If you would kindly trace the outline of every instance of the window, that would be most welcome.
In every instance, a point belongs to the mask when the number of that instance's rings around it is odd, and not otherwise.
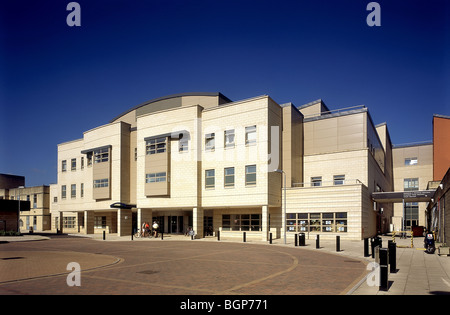
[[[318,177],[311,177],[311,186],[313,187],[318,186],[322,186],[322,177],[320,176],[316,176]]]
[[[81,169],[84,169],[84,157],[81,157]]]
[[[101,229],[103,229],[107,227],[106,222],[106,216],[95,216],[94,219],[94,228]]]
[[[246,186],[256,185],[256,165],[249,165],[245,167],[245,182]]]
[[[80,197],[84,197],[84,183],[81,183],[80,188]]]
[[[235,145],[235,130],[233,129],[229,130],[225,130],[224,135],[224,144],[225,148],[233,148]]]
[[[208,151],[214,151],[215,149],[215,133],[205,134],[205,150]]]
[[[166,138],[164,137],[160,137],[162,138],[156,138],[147,140],[146,143],[146,154],[149,155],[166,152]]]
[[[205,188],[214,188],[215,186],[215,170],[213,169],[211,170],[205,170]]]
[[[256,144],[256,125],[252,126],[250,126],[245,128],[245,144],[247,145]]]
[[[418,161],[417,157],[412,157],[414,158],[405,158],[405,166],[413,165],[417,165]]]
[[[76,218],[74,217],[63,217],[63,227],[66,228],[75,228],[75,222]]]
[[[72,184],[71,187],[71,198],[76,198],[76,184]]]
[[[146,183],[164,182],[166,182],[166,172],[160,172],[158,173],[154,173],[146,174]]]
[[[104,148],[102,149],[101,149],[94,151],[94,163],[97,163],[108,162],[109,158],[109,150],[108,148]]]
[[[419,214],[418,203],[419,202],[408,202],[410,203],[405,203],[405,219],[404,217],[405,223],[406,228],[410,228],[418,225]]]
[[[101,179],[97,180],[94,180],[93,183],[93,187],[96,188],[108,187],[109,185],[109,179]]]
[[[261,231],[261,214],[223,214],[222,217],[222,231]]]
[[[34,209],[37,208],[37,194],[34,194],[33,197],[33,207]],[[29,196],[26,197],[29,198]]]
[[[327,213],[286,213],[286,224],[287,232],[335,232],[333,233],[347,232],[347,212],[338,212],[332,213],[325,212]]]
[[[87,156],[87,164],[88,166],[92,166],[92,153],[88,153]]]
[[[62,185],[61,188],[61,197],[62,199],[66,199],[66,185]]]
[[[234,167],[229,167],[231,168],[225,168],[224,171],[224,186],[227,187],[234,187]]]
[[[419,179],[417,178],[407,178],[405,179],[404,180],[404,191],[414,191],[419,189]]]
[[[67,162],[68,161],[64,160],[62,162],[62,172],[66,172],[67,170]]]
[[[71,159],[71,170],[74,171],[76,170],[76,158],[72,158],[74,159]]]
[[[58,201],[58,199],[56,195],[53,200],[54,203],[57,203]]]
[[[334,175],[333,178],[334,185],[344,185],[345,181],[345,175]]]

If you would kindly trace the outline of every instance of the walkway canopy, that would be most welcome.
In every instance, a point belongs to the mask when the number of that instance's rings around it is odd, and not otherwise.
[[[429,202],[433,196],[436,190],[425,190],[419,191],[414,191],[392,192],[375,192],[371,194],[372,200],[378,203],[392,203],[413,202]]]

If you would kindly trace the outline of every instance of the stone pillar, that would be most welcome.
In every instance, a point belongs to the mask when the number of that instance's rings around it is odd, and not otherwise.
[[[195,207],[194,209],[193,207],[193,229],[196,235],[196,238],[203,238],[204,236],[203,226],[204,224],[204,213],[203,209],[199,207]]]
[[[94,234],[94,211],[86,211],[88,210],[84,211],[84,234]]]
[[[269,237],[269,208],[267,205],[263,205],[265,206],[262,206],[262,231],[261,233],[262,237],[262,241],[268,241]]]
[[[127,236],[131,235],[132,231],[132,210],[130,209],[118,209],[117,214],[117,222],[118,228],[117,230],[118,236]]]

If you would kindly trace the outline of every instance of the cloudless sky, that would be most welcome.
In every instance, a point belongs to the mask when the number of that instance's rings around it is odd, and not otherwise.
[[[55,183],[57,172],[57,144],[83,137],[83,132],[106,123],[131,107],[152,99],[171,94],[187,92],[220,92],[235,101],[268,93],[279,104],[291,102],[298,106],[321,98],[331,110],[363,104],[367,106],[375,124],[387,122],[393,144],[432,140],[432,114],[450,115],[450,55],[450,2],[446,0],[395,0],[377,1],[381,8],[381,27],[369,27],[366,22],[368,0],[277,0],[178,0],[80,0],[81,27],[69,27],[66,23],[68,0],[1,0],[0,5],[0,172],[25,176],[27,186]]]

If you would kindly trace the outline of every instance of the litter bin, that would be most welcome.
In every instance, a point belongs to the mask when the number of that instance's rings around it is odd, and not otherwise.
[[[299,246],[305,246],[305,233],[299,233]]]

